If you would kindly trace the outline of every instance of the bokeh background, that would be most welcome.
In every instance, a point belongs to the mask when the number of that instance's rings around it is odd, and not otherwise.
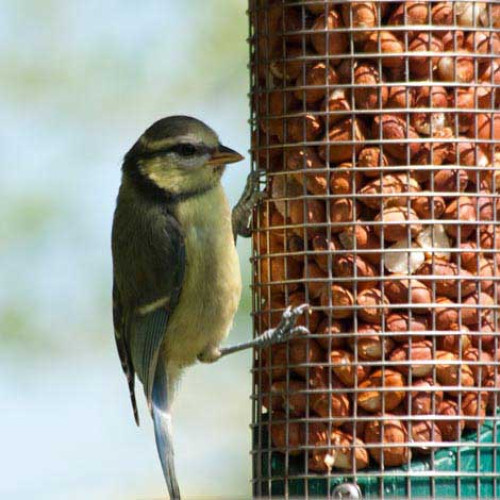
[[[122,156],[148,125],[168,114],[192,114],[208,122],[228,145],[244,153],[249,146],[246,0],[83,0],[1,0],[0,5],[0,405],[0,498],[123,499],[164,497],[165,489],[143,396],[139,393],[142,426],[135,426],[112,334],[110,232]],[[187,372],[174,409],[177,473],[185,496],[248,497],[250,493],[250,353],[243,353],[211,366],[197,366]],[[246,289],[230,342],[242,341],[250,336],[249,243],[238,242]],[[249,166],[247,162],[230,167],[224,180],[232,204],[239,197]]]

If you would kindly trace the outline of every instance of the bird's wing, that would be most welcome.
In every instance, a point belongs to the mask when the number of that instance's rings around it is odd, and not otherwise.
[[[120,205],[117,209],[113,226],[113,249],[115,292],[117,299],[115,309],[116,338],[119,354],[128,382],[137,422],[137,410],[134,392],[134,372],[138,375],[143,384],[149,407],[152,415],[158,452],[171,499],[181,498],[175,472],[170,409],[169,383],[164,360],[159,361],[168,322],[179,300],[185,271],[185,245],[181,227],[173,215],[167,212],[139,215],[137,210],[130,210]]]
[[[130,355],[126,340],[124,336],[124,326],[123,309],[118,290],[115,281],[113,283],[113,316],[115,339],[117,348],[123,371],[124,371],[127,381],[136,424],[139,425],[139,417],[135,394],[135,372]]]
[[[135,414],[136,408],[133,387],[134,372],[138,375],[143,384],[146,397],[150,408],[156,369],[169,318],[178,303],[184,277],[185,261],[185,252],[184,239],[180,226],[172,214],[165,212],[149,221],[143,221],[135,226],[132,234],[126,230],[114,231],[113,251],[116,306],[115,335],[122,365],[128,381]],[[117,218],[115,224],[131,225]]]

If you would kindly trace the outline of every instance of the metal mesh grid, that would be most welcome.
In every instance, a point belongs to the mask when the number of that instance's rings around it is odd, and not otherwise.
[[[423,496],[499,496],[496,415],[499,372],[497,324],[500,231],[497,169],[500,165],[500,2],[488,2],[272,0],[250,0],[252,167],[264,170],[267,196],[254,217],[253,260],[253,303],[255,335],[277,324],[286,305],[312,304],[311,314],[302,320],[312,335],[255,352],[253,374],[254,496],[334,496],[341,493],[333,487],[346,481],[360,484],[364,497]]]

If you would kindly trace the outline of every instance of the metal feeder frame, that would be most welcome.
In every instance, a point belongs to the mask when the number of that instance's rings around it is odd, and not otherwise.
[[[376,32],[389,30],[398,34],[404,45],[403,53],[382,53],[379,40],[378,53],[366,55],[353,37],[364,28],[338,27],[334,32],[345,32],[349,48],[342,54],[318,54],[310,49],[311,23],[319,14],[313,15],[308,7],[323,5],[325,15],[331,9],[339,10],[346,4],[356,5],[360,0],[249,0],[252,152],[252,168],[266,171],[266,189],[271,194],[271,183],[280,176],[291,176],[285,162],[286,153],[295,147],[325,147],[324,133],[313,140],[306,140],[305,115],[318,116],[327,132],[332,122],[342,116],[369,121],[389,111],[381,105],[382,87],[404,86],[407,103],[409,91],[424,84],[412,78],[408,60],[414,53],[409,50],[410,32],[417,29],[425,33],[447,30],[452,32],[454,50],[431,53],[433,57],[454,56],[454,81],[433,80],[429,85],[444,86],[456,99],[459,88],[479,88],[478,68],[481,63],[500,59],[500,53],[473,51],[475,78],[467,84],[457,82],[458,33],[497,32],[490,15],[499,1],[485,1],[491,25],[459,26],[456,11],[465,2],[450,0],[455,13],[453,26],[385,26],[382,22],[369,30]],[[310,410],[310,398],[319,392],[347,394],[353,407],[349,419],[355,440],[357,425],[364,421],[385,420],[382,416],[360,412],[355,396],[360,392],[357,366],[373,365],[384,371],[394,366],[407,366],[408,382],[402,389],[408,394],[414,389],[410,343],[409,360],[395,363],[383,356],[375,362],[361,359],[355,341],[353,345],[354,387],[334,387],[332,370],[328,369],[329,387],[320,389],[308,388],[301,392],[306,401],[304,415],[293,415],[288,398],[294,394],[289,384],[295,377],[288,343],[286,364],[276,367],[286,369],[283,416],[276,419],[270,408],[272,372],[265,364],[266,349],[255,352],[253,372],[253,450],[253,492],[255,497],[391,498],[500,497],[500,479],[498,421],[493,411],[489,411],[478,431],[467,431],[456,442],[430,440],[428,456],[417,456],[400,467],[388,467],[371,460],[369,468],[357,470],[352,448],[352,469],[346,470],[332,469],[323,474],[309,471],[308,460],[316,445],[308,441],[310,424],[320,422],[328,427],[326,449],[335,451],[337,445],[330,440],[331,430],[337,427],[334,416],[320,417]],[[313,195],[304,187],[302,194],[285,194],[277,201],[288,210],[289,203],[299,201],[304,205],[305,221],[307,200],[320,200],[326,208],[324,221],[292,224],[287,216],[277,227],[269,217],[275,200],[269,194],[257,209],[254,217],[253,270],[253,302],[254,336],[260,333],[289,305],[294,284],[304,288],[304,300],[331,322],[336,307],[332,304],[331,285],[347,281],[332,274],[333,260],[339,255],[365,256],[366,251],[356,247],[325,252],[329,271],[325,278],[313,278],[308,275],[308,265],[317,253],[311,246],[311,235],[320,227],[329,242],[336,233],[337,224],[330,219],[331,203],[340,198],[351,199],[354,210],[350,226],[359,226],[356,206],[361,196],[354,182],[351,194],[331,194],[329,183],[325,195]],[[354,97],[354,62],[367,58],[376,62],[380,76],[384,72],[383,59],[391,56],[404,58],[403,80],[379,82],[378,86],[379,108],[365,110],[357,109]],[[301,106],[287,111],[287,96],[299,91],[323,89],[326,96],[340,87],[349,94],[351,110],[330,112],[324,103],[312,108],[298,98]],[[346,59],[352,61],[350,82],[309,86],[306,81],[307,69],[314,62],[336,65]],[[274,447],[269,434],[272,423],[283,423],[288,444],[290,425],[296,422],[305,427],[305,440],[297,450]],[[263,261],[283,258],[285,273],[290,258],[301,259],[304,271],[300,278],[273,281],[270,273],[263,277]],[[454,332],[436,330],[436,284],[440,281],[433,264],[431,279],[431,325],[427,334],[432,343],[432,364],[436,362],[437,343],[440,335]],[[339,334],[347,338],[357,333],[360,320],[356,303],[360,284],[368,278],[358,276],[354,265],[351,280],[353,298],[351,331]],[[390,274],[383,265],[389,253],[382,232],[388,227],[383,220],[363,222],[372,226],[382,225],[381,262],[375,279],[380,290]],[[432,226],[444,222],[434,214],[434,197],[441,194],[434,190],[434,174],[444,166],[434,166],[434,148],[430,146],[430,160],[427,168],[430,172],[431,217],[424,224]],[[451,113],[453,137],[438,140],[458,148],[460,108],[434,109],[432,103],[423,111]],[[461,382],[455,389],[460,408],[466,391],[479,391],[494,399],[493,407],[498,408],[497,386],[462,387]],[[284,71],[291,65],[301,64],[302,82],[276,78],[270,69],[273,64]],[[322,305],[310,296],[308,283],[323,283],[329,291],[328,306]],[[477,166],[460,167],[476,178],[476,186],[465,193],[472,201],[481,198],[479,174],[485,171]],[[407,161],[400,164],[379,167],[377,179],[393,171],[409,175],[416,166]],[[431,120],[431,135],[412,139],[406,137],[399,141],[406,146],[406,158],[410,158],[411,143],[437,144]],[[283,112],[273,116],[269,111],[269,95],[276,90],[283,93]],[[303,140],[288,140],[287,131],[290,120],[303,120]],[[498,324],[498,269],[495,265],[494,275],[487,278],[494,283],[495,304],[489,307],[494,324]],[[499,112],[493,97],[489,106],[479,108],[477,94],[474,107],[469,110],[475,123],[479,114]],[[474,146],[499,150],[492,133],[490,138],[468,137]],[[491,366],[497,379],[500,364],[498,338],[494,333]],[[272,231],[283,232],[285,246],[278,252],[270,253]],[[367,138],[363,145],[383,148],[398,142],[385,138],[381,136]],[[298,364],[308,380],[313,369],[330,364],[324,361]],[[409,409],[397,416],[411,430],[412,423],[420,418]],[[278,5],[281,11],[278,29],[269,30],[269,15]],[[409,128],[414,107],[391,109],[402,117]],[[275,309],[270,304],[277,287],[283,287],[283,306]],[[270,134],[268,125],[280,120],[283,138]],[[384,2],[390,11],[401,1],[375,2],[379,21]],[[411,316],[418,306],[410,301],[396,306]],[[353,174],[367,172],[367,167],[358,166],[354,151],[351,160]],[[330,148],[326,147],[325,165],[329,172],[336,168],[330,160]],[[380,336],[385,340],[393,335],[382,320]],[[400,194],[409,210],[414,193],[405,192]],[[290,28],[288,21],[291,10],[302,23]],[[447,250],[460,262],[462,258],[458,244]],[[480,229],[475,232],[477,260],[481,250]],[[487,222],[496,230],[500,222],[494,208],[493,219]],[[288,244],[302,233],[303,248]],[[464,222],[458,219],[446,222],[462,231]],[[462,312],[464,299],[459,288],[456,306]],[[410,244],[392,252],[408,253],[416,250]],[[463,351],[460,343],[455,364],[461,367]],[[409,439],[404,445],[413,450],[422,444]],[[492,75],[488,85],[498,94],[500,90]],[[337,142],[354,148],[358,142],[354,139]],[[497,190],[490,195],[495,208],[499,202]],[[307,174],[325,174],[325,169],[309,169]],[[486,278],[475,276],[479,292]],[[384,193],[371,194],[382,206]],[[388,445],[381,442],[366,447],[387,449]],[[432,392],[432,409],[437,410],[436,392]],[[325,30],[325,43],[328,48],[331,31]],[[497,240],[489,254],[497,258]],[[475,344],[482,351],[481,331]],[[376,389],[385,394],[392,389],[381,386]],[[458,157],[456,163],[447,165],[451,170],[460,165]],[[449,420],[475,419],[461,415]],[[455,334],[461,335],[462,318],[460,314],[459,329]],[[477,220],[473,225],[484,225],[485,221]],[[277,40],[278,51],[270,48]],[[319,336],[312,330],[311,341]],[[435,366],[431,376],[436,384]],[[408,242],[412,238],[408,222]],[[458,274],[456,280],[469,278]],[[351,137],[355,137],[353,119]],[[309,316],[304,324],[311,327]],[[382,398],[382,415],[386,401]],[[293,51],[289,42],[293,38]]]

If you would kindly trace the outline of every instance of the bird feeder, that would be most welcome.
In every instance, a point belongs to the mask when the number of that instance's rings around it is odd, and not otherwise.
[[[253,241],[253,312],[255,336],[277,325],[286,306],[309,303],[312,311],[299,320],[311,333],[255,352],[253,368],[253,490],[255,496],[349,498],[475,497],[494,498],[500,495],[499,431],[496,414],[500,398],[499,327],[500,227],[500,5],[498,1],[410,1],[250,0],[252,168],[265,171],[265,199],[255,211]]]

